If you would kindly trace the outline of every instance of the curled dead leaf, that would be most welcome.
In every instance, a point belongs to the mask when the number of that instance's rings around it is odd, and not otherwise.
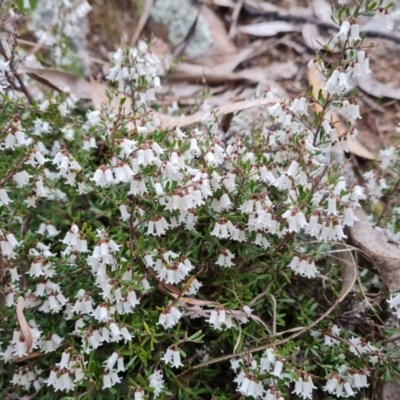
[[[342,244],[337,244],[335,247],[335,255],[339,262],[343,266],[342,277],[343,281],[341,291],[339,295],[339,299],[344,299],[347,295],[352,289],[356,281],[357,277],[357,264],[356,260],[355,255],[352,254],[352,248],[344,243]]]
[[[154,0],[145,0],[144,3],[144,7],[142,11],[134,32],[130,41],[131,46],[135,44],[138,40],[142,31],[146,24],[148,20],[153,6]]]
[[[270,22],[265,22],[253,24],[246,25],[239,28],[240,32],[245,33],[249,35],[261,37],[268,37],[277,35],[279,33],[291,32],[299,30],[296,26],[288,22],[282,21],[272,21]]]
[[[180,128],[189,125],[200,122],[203,118],[212,113],[218,116],[236,112],[254,107],[266,105],[274,104],[279,101],[278,99],[260,98],[261,99],[256,99],[237,102],[222,106],[216,108],[210,112],[199,112],[195,114],[189,116],[175,117],[168,115],[155,112],[152,114],[154,118],[157,122],[158,127],[161,129],[166,129],[176,127]]]
[[[45,68],[36,68],[20,67],[17,72],[21,74],[26,73],[33,79],[55,90],[65,93],[70,93],[79,99],[91,99],[92,97],[91,84],[84,79],[74,74],[66,72],[61,70]]]
[[[31,330],[27,322],[23,312],[24,306],[24,299],[23,297],[19,297],[17,303],[17,317],[19,325],[20,325],[22,334],[26,343],[27,352],[30,352],[32,348],[33,342],[33,340]]]

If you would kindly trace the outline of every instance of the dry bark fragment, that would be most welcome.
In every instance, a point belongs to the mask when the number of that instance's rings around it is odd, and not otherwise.
[[[353,243],[358,247],[366,254],[373,264],[378,270],[383,283],[389,291],[400,291],[400,251],[399,247],[393,244],[389,243],[388,239],[384,233],[375,229],[371,223],[367,218],[367,214],[361,209],[357,209],[355,214],[359,221],[355,223],[353,227],[349,229]]]

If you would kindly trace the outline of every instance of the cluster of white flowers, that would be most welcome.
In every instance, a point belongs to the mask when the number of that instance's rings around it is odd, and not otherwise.
[[[68,57],[64,57],[67,47],[61,45],[65,38],[74,39],[76,38],[83,39],[85,18],[92,8],[88,1],[84,0],[51,0],[47,1],[37,1],[36,8],[28,22],[28,28],[34,32],[39,43],[46,46],[50,46],[54,48],[54,62],[58,65],[64,65]],[[24,0],[24,9],[31,10],[30,0]],[[30,59],[29,63],[34,63]]]
[[[159,75],[160,69],[160,64],[158,58],[148,51],[148,46],[144,41],[140,41],[137,48],[132,48],[125,52],[123,48],[119,48],[113,55],[114,65],[110,70],[107,76],[108,80],[117,82],[119,91],[131,95],[137,102],[137,107],[146,104],[150,101],[155,100],[155,89],[161,88]],[[147,83],[140,85],[144,78]],[[135,88],[131,85],[136,82]]]
[[[321,56],[309,62],[309,68],[315,67],[329,96],[323,111],[313,124],[307,120],[311,96],[301,95],[292,100],[275,100],[275,104],[263,109],[264,123],[258,141],[238,135],[226,140],[214,133],[219,129],[216,119],[204,118],[208,126],[184,132],[177,128],[161,132],[145,107],[155,98],[155,89],[160,86],[159,63],[145,42],[139,42],[137,48],[121,48],[116,51],[107,78],[129,104],[124,113],[105,109],[88,111],[80,128],[67,117],[78,101],[72,94],[62,102],[36,94],[37,106],[34,117],[14,115],[1,129],[0,153],[13,159],[0,178],[0,209],[11,221],[0,221],[0,260],[6,275],[4,287],[5,305],[13,311],[20,296],[24,299],[25,308],[32,316],[27,324],[33,340],[31,346],[21,330],[10,324],[11,337],[3,339],[1,358],[6,362],[24,358],[32,351],[61,354],[61,360],[45,372],[28,365],[15,370],[12,384],[37,391],[44,384],[52,390],[69,392],[77,389],[93,373],[92,358],[97,360],[103,391],[120,383],[133,363],[148,357],[123,350],[133,348],[132,342],[155,344],[159,330],[171,342],[160,345],[153,367],[161,360],[165,369],[184,367],[186,334],[203,323],[202,330],[227,336],[240,330],[240,343],[245,325],[254,321],[269,330],[268,322],[257,315],[256,301],[260,299],[260,282],[273,276],[296,280],[313,279],[324,267],[314,246],[304,244],[304,237],[324,243],[346,239],[344,228],[356,222],[354,211],[367,196],[376,202],[388,187],[385,178],[377,171],[365,172],[366,190],[358,184],[349,185],[344,177],[341,155],[357,132],[353,125],[360,115],[357,99],[345,94],[351,87],[352,78],[371,73],[366,48],[361,46],[360,29],[355,16],[343,21],[336,37],[343,46],[352,45],[336,67],[326,66]],[[249,355],[232,361],[238,393],[255,399],[282,400],[286,382],[294,387],[293,393],[305,399],[313,399],[315,375],[272,344],[259,358]],[[338,397],[349,397],[368,385],[369,368],[350,368],[331,366],[323,391]],[[162,370],[151,371],[134,384],[134,398],[138,400],[161,395],[165,389]],[[61,9],[69,11],[56,23],[64,23],[66,36],[75,36],[78,23],[91,9],[87,2],[63,0]],[[371,365],[379,364],[384,358],[382,350],[360,337],[349,339],[348,352],[358,361],[365,352]],[[331,324],[320,346],[333,351],[345,345],[339,340],[340,328]],[[381,151],[383,169],[393,167],[400,158],[396,147]],[[10,60],[0,60],[0,94],[7,90]],[[349,130],[339,137],[332,117],[337,112],[349,121]],[[47,111],[66,120],[64,126],[56,127],[45,119]],[[40,43],[55,45],[49,30],[38,30]],[[93,162],[91,150],[99,147],[99,138],[107,149]],[[274,299],[283,291],[271,284],[262,294],[269,293]],[[241,277],[226,293],[234,293],[233,298],[223,295],[227,281]],[[388,302],[400,316],[400,294]],[[2,54],[11,57],[8,44],[1,39]],[[379,6],[375,11],[383,21],[387,10]],[[110,207],[106,214],[97,210],[105,201]],[[81,216],[82,208],[89,209],[93,217]],[[30,220],[30,207],[37,207],[38,213]],[[56,216],[45,208],[56,205]],[[47,321],[63,321],[53,328]],[[79,146],[73,142],[79,128]],[[81,197],[90,192],[85,206]],[[248,300],[249,291],[255,298],[254,303]],[[215,285],[218,298],[210,289]],[[146,316],[154,322],[150,327]]]

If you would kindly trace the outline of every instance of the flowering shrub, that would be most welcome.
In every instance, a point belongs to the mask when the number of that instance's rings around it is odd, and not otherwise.
[[[325,83],[326,93],[301,92],[296,99],[277,100],[264,109],[264,125],[250,136],[238,135],[228,140],[219,135],[217,121],[210,117],[202,128],[160,130],[150,108],[160,81],[160,64],[143,41],[135,48],[121,47],[113,56],[113,65],[108,73],[109,101],[96,110],[86,108],[74,97],[29,88],[29,80],[17,74],[20,57],[13,33],[0,41],[0,89],[3,108],[0,117],[0,261],[3,298],[1,356],[7,366],[1,385],[1,395],[38,393],[39,399],[198,398],[227,399],[236,393],[253,399],[316,398],[322,393],[336,397],[367,397],[372,373],[391,377],[397,368],[380,338],[365,330],[366,313],[371,321],[379,318],[374,308],[368,309],[368,300],[357,292],[349,294],[347,305],[342,294],[341,266],[330,254],[334,243],[346,239],[345,227],[355,224],[354,210],[363,199],[378,200],[389,185],[377,172],[366,173],[367,190],[348,179],[347,142],[356,136],[355,122],[361,117],[351,77],[369,74],[368,47],[364,45],[357,21],[361,14],[387,24],[389,6],[361,0],[354,11],[342,4],[333,18],[340,27],[335,48],[324,48],[309,64]],[[69,12],[61,15],[82,15],[91,9],[85,1],[62,2]],[[398,168],[398,150],[393,147],[383,153],[382,169]],[[348,122],[348,132],[338,137],[332,115],[338,111]],[[372,285],[370,274],[359,276],[366,289]],[[394,236],[399,224],[396,210],[390,229]],[[79,19],[69,18],[68,34]],[[400,299],[392,297],[389,306],[399,307]],[[356,308],[359,317],[343,319]],[[319,105],[321,111],[312,113],[311,105]],[[11,12],[11,23],[18,17]]]

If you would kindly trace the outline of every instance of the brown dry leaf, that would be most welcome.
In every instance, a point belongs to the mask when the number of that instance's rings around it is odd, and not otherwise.
[[[203,85],[190,84],[190,83],[186,84],[186,83],[175,82],[170,85],[157,89],[156,93],[160,95],[172,95],[173,97],[178,99],[184,97],[193,97],[197,96],[204,87]]]
[[[180,297],[179,296],[179,301],[181,301],[191,305],[207,306],[208,305],[216,305],[217,303],[210,301],[201,300],[192,298]]]
[[[48,86],[53,89],[65,93],[71,93],[79,99],[92,99],[91,84],[84,79],[74,74],[60,70],[44,68],[36,68],[20,67],[17,72],[21,74],[26,73],[33,79]]]
[[[273,21],[269,22],[265,22],[247,25],[239,27],[240,32],[245,33],[249,35],[263,37],[268,37],[277,35],[279,33],[298,31],[299,28],[292,24],[288,22],[282,21]]]
[[[145,0],[144,3],[144,8],[141,14],[135,30],[130,41],[130,45],[132,46],[136,44],[143,29],[147,22],[151,12],[154,2],[154,0]],[[134,3],[138,3],[135,0]]]
[[[215,4],[214,5],[223,7],[234,8],[236,5],[234,1],[232,0],[207,0],[207,3]]]
[[[202,66],[185,63],[180,63],[177,67],[173,76],[171,77],[176,81],[183,81],[200,82],[204,81],[210,84],[246,80],[248,75],[239,73],[227,72],[222,67],[219,71],[214,68],[210,68]],[[256,75],[252,75],[250,80],[254,81],[258,81],[260,78]]]
[[[343,267],[342,278],[343,281],[341,291],[338,297],[343,300],[352,289],[356,281],[357,277],[357,265],[355,256],[352,253],[352,248],[351,248],[345,244],[339,244],[335,246],[335,250],[338,250],[335,254],[340,263]]]
[[[385,97],[400,100],[400,90],[395,88],[390,84],[383,83],[376,80],[370,76],[363,76],[357,83],[359,88],[366,93],[372,96],[379,98]]]
[[[176,81],[188,81],[203,82],[203,79],[210,83],[226,83],[227,81],[248,80],[257,82],[267,80],[273,74],[276,78],[287,79],[287,66],[295,64],[291,61],[281,64],[276,69],[276,65],[271,65],[267,67],[256,67],[237,72],[233,72],[240,64],[252,58],[260,55],[264,53],[273,46],[280,42],[284,42],[285,39],[279,40],[274,39],[270,40],[259,40],[254,42],[250,45],[242,48],[225,62],[221,64],[210,66],[211,67],[190,63],[179,63],[171,77]],[[280,75],[282,68],[285,70],[285,74]],[[298,70],[297,65],[295,74]]]
[[[312,5],[315,16],[322,22],[324,23],[333,24],[331,19],[330,17],[332,13],[331,6],[326,0],[313,0]]]
[[[31,359],[41,356],[45,354],[43,351],[35,351],[35,352],[28,354],[25,356],[17,358],[14,358],[14,361],[19,363]]]
[[[324,44],[325,45],[329,40],[329,38],[324,38],[326,37],[321,36],[320,32],[318,28],[315,24],[309,23],[307,23],[302,26],[302,35],[304,42],[309,49],[313,51],[320,50]]]
[[[244,5],[251,6],[253,9],[267,12],[279,12],[280,9],[275,5],[269,2],[253,0],[246,0]]]
[[[98,110],[101,110],[102,104],[107,102],[108,100],[106,96],[106,92],[107,86],[103,83],[96,80],[90,75],[91,94],[91,98],[94,108]]]
[[[245,80],[255,82],[261,82],[272,79],[292,79],[298,72],[298,65],[293,61],[290,60],[284,63],[273,63],[267,67],[257,67],[249,68],[236,72],[230,72],[228,67],[223,64],[215,68],[210,68],[202,66],[185,63],[182,63],[178,65],[172,78],[176,81],[185,81],[200,82],[204,80],[208,83],[223,83],[241,81]]]
[[[19,325],[20,325],[22,334],[26,343],[26,347],[28,353],[32,350],[33,340],[31,330],[27,322],[23,312],[24,306],[24,299],[23,297],[19,297],[17,303],[17,317]]]
[[[229,31],[229,36],[232,40],[233,39],[237,36],[237,27],[238,21],[244,2],[244,0],[238,0],[233,10],[231,17],[231,23]]]
[[[204,57],[203,61],[209,60],[214,65],[215,63],[219,64],[225,62],[230,59],[236,54],[238,50],[234,43],[231,40],[228,33],[222,20],[211,8],[207,7],[202,7],[201,12],[202,17],[206,20],[208,25],[213,42],[213,45],[211,49],[211,54],[216,55],[212,59],[208,59],[208,57]]]
[[[359,209],[354,212],[359,221],[353,227],[349,229],[352,240],[356,246],[360,248],[368,257],[373,263],[378,270],[384,285],[391,291],[400,291],[400,248],[397,246],[388,242],[388,239],[385,234],[376,230],[368,220],[366,214],[362,209]]]
[[[157,121],[159,129],[167,129],[175,127],[179,128],[196,123],[200,122],[208,114],[212,113],[218,116],[236,112],[254,107],[266,105],[274,104],[280,100],[278,99],[273,99],[262,98],[258,99],[250,100],[238,102],[226,105],[216,108],[210,112],[199,112],[193,115],[188,116],[176,117],[171,116],[155,112],[152,114]]]
[[[348,140],[348,148],[350,152],[358,156],[368,159],[372,160],[376,158],[375,155],[366,148],[357,140]],[[317,72],[315,67],[313,68],[309,68],[307,72],[308,76],[309,84],[313,86],[313,94],[316,99],[320,90],[322,90],[323,95],[326,96],[327,94],[323,84],[318,78]],[[334,124],[336,129],[339,136],[343,135],[348,130],[346,125],[344,124],[336,113],[332,112],[332,121],[339,121]],[[316,104],[314,108],[316,112],[320,112],[322,108],[320,105]]]

